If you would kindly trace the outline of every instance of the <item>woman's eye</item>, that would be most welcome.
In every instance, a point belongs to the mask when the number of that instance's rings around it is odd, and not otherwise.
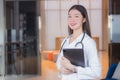
[[[68,18],[79,18],[81,16],[76,16],[78,15],[74,16],[68,16]]]
[[[75,16],[77,18],[80,16]]]

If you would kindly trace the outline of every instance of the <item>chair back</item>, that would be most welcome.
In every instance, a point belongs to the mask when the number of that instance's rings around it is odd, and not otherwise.
[[[112,77],[117,66],[117,64],[111,64],[107,73],[106,80],[110,80]],[[112,80],[113,80],[113,79],[112,78]]]

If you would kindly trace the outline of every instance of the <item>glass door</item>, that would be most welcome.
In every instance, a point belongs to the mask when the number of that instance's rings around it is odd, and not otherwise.
[[[38,16],[36,12],[37,12],[36,5],[36,0],[6,0],[5,3],[6,27],[6,49],[5,47],[6,53],[6,74],[38,74],[39,72],[38,73],[40,67],[38,67],[38,64],[40,64],[40,61],[38,61],[40,57],[39,55],[38,57],[39,51],[39,47],[38,45],[40,44],[39,39],[39,31],[37,23],[38,21],[37,16]]]
[[[120,48],[120,30],[119,32],[120,28],[120,9],[119,11],[120,7],[120,0],[109,0],[109,10],[108,21],[109,19],[108,24],[109,22],[108,26],[108,30],[109,34],[108,32],[109,36],[109,60],[110,58],[109,65],[110,65],[114,63],[118,64],[118,63],[120,60],[120,54],[119,56]]]

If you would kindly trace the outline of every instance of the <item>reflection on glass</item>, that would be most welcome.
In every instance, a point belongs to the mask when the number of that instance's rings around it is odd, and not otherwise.
[[[36,1],[20,1],[18,0],[10,1],[9,0],[5,2],[6,21],[6,53],[6,74],[38,74],[38,70],[37,53],[37,35],[36,20]]]
[[[109,0],[109,11],[108,22],[109,22],[108,26],[108,30],[109,34],[108,32],[109,36],[109,58],[110,62],[109,60],[109,65],[113,64],[114,63],[115,64],[116,63],[117,65],[120,60],[120,54],[119,56],[120,48],[120,30],[119,32],[120,28],[120,25],[119,27],[120,23],[120,9],[119,11],[120,7],[119,3],[120,5],[120,0]]]

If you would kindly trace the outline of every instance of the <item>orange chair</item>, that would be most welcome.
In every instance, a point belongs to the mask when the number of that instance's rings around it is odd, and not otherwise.
[[[53,51],[49,51],[51,52],[48,52],[48,60],[49,60],[53,61]]]

